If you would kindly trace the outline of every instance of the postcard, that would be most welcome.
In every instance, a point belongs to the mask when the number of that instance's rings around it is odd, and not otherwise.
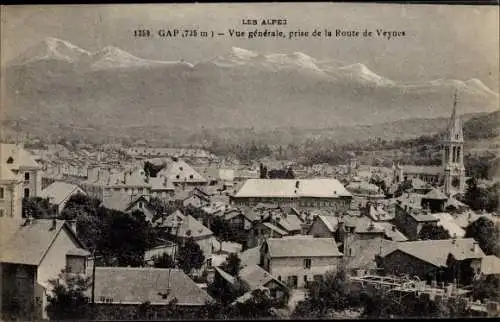
[[[477,5],[350,3],[276,3],[57,5],[1,6],[0,141],[0,240],[1,308],[3,320],[71,319],[140,320],[164,319],[377,318],[498,316],[500,309],[498,290],[500,272],[499,207],[499,6]]]

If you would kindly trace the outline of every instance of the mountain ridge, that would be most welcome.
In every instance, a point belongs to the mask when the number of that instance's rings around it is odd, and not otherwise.
[[[12,120],[25,118],[37,121],[41,127],[51,127],[53,123],[76,124],[104,132],[107,127],[191,128],[202,126],[209,128],[239,127],[274,128],[286,125],[304,128],[322,128],[341,125],[372,124],[419,116],[448,117],[453,105],[453,96],[458,90],[459,102],[459,114],[498,110],[498,95],[476,78],[463,81],[446,79],[413,83],[406,83],[381,76],[362,63],[349,64],[335,59],[319,60],[301,52],[264,54],[237,47],[232,48],[227,54],[195,63],[181,61],[157,61],[140,58],[116,47],[108,47],[92,53],[65,41],[49,39],[40,46],[28,49],[15,64],[9,64],[6,69],[6,90],[5,101],[8,118]]]

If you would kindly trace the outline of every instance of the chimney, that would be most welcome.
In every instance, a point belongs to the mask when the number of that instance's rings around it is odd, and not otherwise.
[[[392,231],[396,231],[396,226],[394,225],[392,225]]]
[[[478,247],[479,249],[478,243],[475,241],[474,241],[472,246],[471,251],[475,253],[476,252],[478,252]]]
[[[57,223],[55,216],[52,220],[52,225],[50,229],[51,230],[52,230],[56,229]]]

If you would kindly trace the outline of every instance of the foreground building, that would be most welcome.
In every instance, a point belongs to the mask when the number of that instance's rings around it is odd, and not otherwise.
[[[172,300],[176,300],[176,309],[180,310],[180,314],[195,318],[201,309],[209,303],[213,302],[212,298],[181,270],[177,269],[117,267],[95,267],[95,284],[94,295],[90,289],[88,297],[95,300],[98,317],[108,319],[133,320],[137,319],[136,312],[146,302],[150,303],[147,319],[164,319],[169,317],[169,304]],[[87,275],[92,276],[92,270],[88,269]]]
[[[270,238],[266,240],[260,248],[260,261],[259,265],[280,281],[285,282],[289,288],[302,288],[306,287],[308,283],[322,278],[325,273],[329,271],[336,271],[341,262],[343,254],[339,251],[336,243],[333,238],[314,238],[310,236],[291,236],[282,238]]]
[[[51,291],[51,287],[48,281],[57,278],[64,268],[68,274],[76,274],[85,273],[89,253],[77,238],[73,230],[65,221],[42,219],[27,219],[23,222],[3,218],[1,224],[2,235],[1,237],[0,258],[1,294],[0,301],[3,313],[13,314],[22,320],[36,320],[47,318],[45,309],[47,305],[47,293]]]
[[[235,195],[231,197],[231,202],[236,205],[254,206],[260,203],[276,204],[282,206],[287,206],[305,208],[326,208],[334,210],[348,210],[353,197],[337,179],[318,178],[316,179],[250,179],[246,181]]]

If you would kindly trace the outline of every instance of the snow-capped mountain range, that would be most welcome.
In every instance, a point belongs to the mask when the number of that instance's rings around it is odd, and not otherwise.
[[[461,104],[459,111],[463,113],[492,111],[498,109],[498,94],[478,79],[460,80],[442,79],[412,83],[405,83],[379,75],[361,63],[348,63],[333,59],[319,60],[301,52],[263,54],[234,46],[227,54],[194,63],[179,61],[162,61],[139,58],[119,48],[109,46],[93,53],[60,39],[47,38],[9,63],[7,71],[7,90],[8,112],[14,118],[19,116],[66,120],[106,125],[111,123],[125,126],[178,125],[192,126],[193,122],[215,127],[236,126],[251,126],[274,127],[285,124],[313,128],[350,124],[387,122],[388,120],[433,115],[440,117],[449,115],[453,102],[453,92],[458,91]]]

